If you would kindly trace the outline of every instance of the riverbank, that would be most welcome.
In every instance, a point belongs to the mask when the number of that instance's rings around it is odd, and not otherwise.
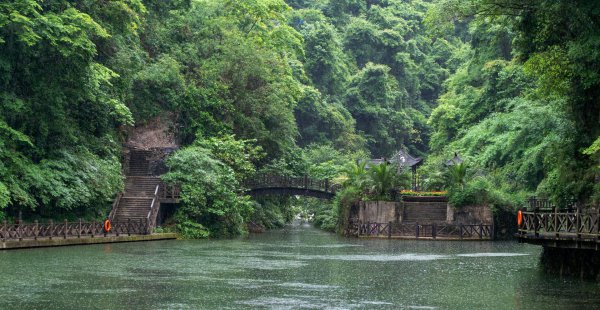
[[[38,239],[8,240],[4,241],[0,241],[0,250],[22,249],[26,248],[49,247],[83,245],[111,243],[135,242],[165,240],[170,240],[177,239],[178,235],[174,233],[158,233],[160,234],[138,235],[133,235],[129,236],[125,235],[115,236],[97,236],[93,237],[89,236],[61,238],[61,237]]]

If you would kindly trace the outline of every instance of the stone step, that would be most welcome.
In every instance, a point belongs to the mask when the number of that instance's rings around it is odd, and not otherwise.
[[[433,202],[428,204],[418,203],[412,203],[408,202],[403,206],[405,206],[404,211],[403,221],[408,222],[427,222],[446,221],[447,204],[442,202],[438,203]]]

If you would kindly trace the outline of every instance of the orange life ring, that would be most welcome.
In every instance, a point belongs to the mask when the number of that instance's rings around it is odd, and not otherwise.
[[[104,221],[103,228],[105,233],[106,233],[110,232],[111,228],[111,223],[109,219],[107,219]]]
[[[517,222],[518,226],[521,226],[522,224],[523,219],[522,212],[520,209],[517,214]]]

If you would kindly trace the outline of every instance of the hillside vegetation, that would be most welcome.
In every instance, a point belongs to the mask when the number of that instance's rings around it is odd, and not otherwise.
[[[344,215],[344,195],[331,204],[287,197],[268,197],[257,202],[244,195],[243,182],[257,171],[343,181],[357,159],[388,157],[401,148],[426,160],[420,171],[423,190],[449,189],[447,169],[441,164],[458,152],[467,168],[460,187],[450,191],[451,201],[459,204],[482,203],[515,208],[529,195],[548,196],[560,205],[573,200],[590,207],[600,200],[598,173],[600,154],[600,47],[599,9],[594,1],[490,0],[413,0],[245,0],[115,0],[111,1],[7,0],[0,3],[0,218],[12,219],[21,211],[26,218],[101,217],[107,214],[112,199],[123,187],[120,152],[129,126],[141,126],[159,117],[169,117],[182,148],[168,161],[172,171],[163,178],[169,182],[182,184],[183,205],[173,219],[178,228],[191,237],[243,235],[249,222],[269,228],[290,220],[301,209],[316,211],[318,223],[332,230]],[[350,200],[361,195],[345,193]]]

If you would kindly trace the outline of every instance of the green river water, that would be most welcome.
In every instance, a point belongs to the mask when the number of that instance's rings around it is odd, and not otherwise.
[[[600,286],[596,283],[543,275],[539,270],[540,247],[509,242],[450,242],[344,238],[315,229],[307,225],[295,225],[279,230],[235,240],[197,241],[162,241],[6,251],[0,251],[0,309],[579,309],[600,309]]]

